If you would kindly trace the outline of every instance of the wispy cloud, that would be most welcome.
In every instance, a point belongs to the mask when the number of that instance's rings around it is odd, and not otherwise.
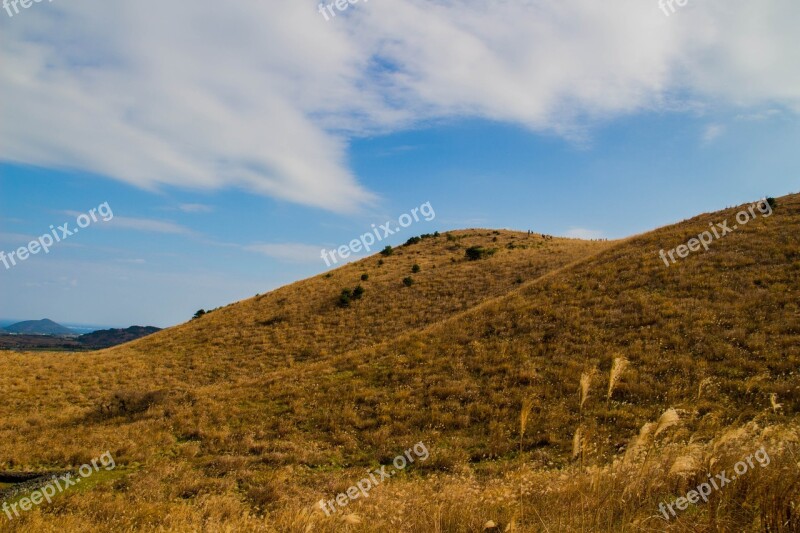
[[[781,116],[783,114],[780,110],[776,109],[767,109],[769,110],[750,112],[752,113],[745,113],[736,115],[736,120],[743,121],[752,121],[759,122],[764,121]]]
[[[726,129],[724,125],[718,124],[711,124],[706,126],[702,136],[703,143],[710,143],[717,139],[724,133]]]
[[[115,216],[113,219],[103,225],[108,225],[113,228],[132,230],[138,231],[171,234],[189,235],[195,233],[190,229],[169,221],[142,218],[138,218]]]
[[[0,232],[0,242],[5,243],[27,243],[35,239],[35,237],[26,234],[16,233],[8,233]]]
[[[294,243],[285,243],[283,244],[256,244],[245,246],[243,250],[259,253],[277,259],[290,262],[304,263],[319,262],[320,258],[321,247],[304,244]]]
[[[98,227],[106,227],[156,233],[189,235],[194,233],[191,229],[173,222],[169,221],[153,219],[118,216],[116,216],[106,221],[101,219],[93,224]],[[60,211],[67,216],[76,217],[84,213],[71,210]]]
[[[214,208],[211,206],[203,204],[191,203],[186,203],[184,204],[180,204],[178,207],[179,210],[186,213],[209,213],[214,211]]]
[[[583,228],[572,228],[567,231],[566,236],[571,238],[584,239],[584,240],[597,239],[605,238],[603,231]]]

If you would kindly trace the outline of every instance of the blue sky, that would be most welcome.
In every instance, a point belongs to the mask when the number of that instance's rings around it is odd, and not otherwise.
[[[346,15],[325,23],[311,3],[220,6],[207,1],[164,6],[160,24],[151,24],[143,7],[114,7],[78,0],[73,3],[38,4],[0,22],[0,249],[6,253],[107,201],[115,218],[97,222],[8,270],[0,263],[0,319],[39,319],[112,326],[178,324],[200,309],[217,307],[327,270],[318,250],[334,248],[429,201],[437,218],[418,222],[387,241],[397,245],[412,235],[468,227],[512,228],[565,236],[621,238],[725,206],[800,191],[800,79],[797,37],[789,21],[798,19],[798,5],[785,1],[692,4],[667,18],[654,3],[622,1],[599,9],[596,2],[451,3],[383,0],[354,6]]]

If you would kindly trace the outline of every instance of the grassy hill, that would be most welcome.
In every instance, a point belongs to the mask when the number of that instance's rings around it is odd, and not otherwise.
[[[124,474],[84,492],[76,491],[5,526],[13,530],[32,531],[91,528],[95,530],[244,531],[649,531],[800,531],[800,429],[800,195],[779,198],[770,217],[756,211],[750,221],[668,267],[659,256],[725,220],[733,222],[743,206],[699,217],[619,242],[588,242],[506,231],[464,230],[429,238],[213,312],[188,323],[123,346],[91,354],[3,354],[0,460],[9,470],[64,469],[111,451]],[[420,442],[431,453],[331,517],[314,506],[321,499],[330,499]],[[763,447],[770,464],[753,466],[738,481],[666,521],[658,509]],[[495,251],[482,259],[470,261],[464,251],[475,246]],[[339,295],[360,285],[364,294],[343,307]]]

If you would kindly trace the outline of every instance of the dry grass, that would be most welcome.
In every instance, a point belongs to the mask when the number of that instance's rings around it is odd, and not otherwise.
[[[773,217],[756,220],[668,269],[658,257],[658,249],[674,247],[737,210],[703,216],[618,243],[595,243],[483,230],[462,231],[401,248],[379,265],[380,255],[211,313],[201,319],[125,346],[90,354],[1,354],[0,469],[61,468],[82,463],[109,449],[128,470],[120,479],[67,495],[2,528],[18,531],[482,531],[490,520],[498,531],[793,531],[800,529],[800,478],[797,452],[800,399],[800,196],[781,198]],[[719,492],[709,504],[693,506],[670,524],[658,518],[657,503],[673,499],[762,446],[769,450],[772,463]],[[363,477],[366,469],[388,461],[419,440],[425,442],[432,455],[328,519],[315,505],[320,498],[330,499]],[[335,304],[341,289],[363,284],[365,296],[344,310]],[[474,245],[498,251],[486,260],[466,261],[463,251]],[[608,374],[606,401],[595,401],[590,389]],[[414,263],[422,266],[410,288],[402,284]],[[579,430],[579,462],[573,459],[573,439]]]

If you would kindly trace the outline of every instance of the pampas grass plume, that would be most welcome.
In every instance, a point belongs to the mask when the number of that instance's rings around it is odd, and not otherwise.
[[[608,391],[607,396],[607,400],[610,400],[614,390],[618,383],[629,362],[625,357],[621,356],[614,359],[610,374]]]

